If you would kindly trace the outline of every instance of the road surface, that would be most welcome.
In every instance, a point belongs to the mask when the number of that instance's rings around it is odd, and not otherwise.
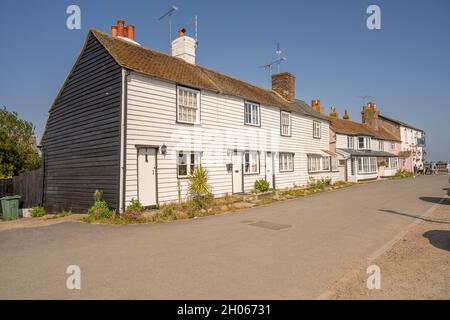
[[[413,179],[376,182],[316,195],[243,210],[235,213],[161,224],[125,226],[93,225],[76,222],[66,222],[38,228],[23,228],[0,231],[0,299],[136,299],[313,299],[321,296],[332,283],[355,268],[370,262],[368,258],[383,247],[446,196],[448,176],[426,176]],[[66,285],[68,265],[78,265],[81,269],[81,290],[67,290]]]

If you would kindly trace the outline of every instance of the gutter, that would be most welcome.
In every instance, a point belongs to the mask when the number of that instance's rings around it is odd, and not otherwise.
[[[126,124],[127,116],[126,118],[127,110],[127,82],[130,71],[122,67],[122,83],[121,112],[121,116],[120,123],[121,121],[120,130],[120,160],[119,199],[119,203],[118,209],[120,213],[124,212],[126,208],[125,204],[126,202],[125,195],[126,197]]]

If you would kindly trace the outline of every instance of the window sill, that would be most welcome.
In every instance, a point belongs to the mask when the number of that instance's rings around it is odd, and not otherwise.
[[[260,172],[256,172],[258,173],[244,173],[244,177],[245,176],[260,175]]]
[[[314,172],[308,171],[309,174],[324,173],[330,173],[334,171],[328,170],[323,170],[321,171],[312,171]],[[340,171],[336,171],[334,172],[338,172]]]
[[[201,125],[201,122],[196,122],[194,123],[190,122],[186,122],[178,120],[176,120],[176,123],[179,124],[194,126],[197,125]]]
[[[261,124],[255,125],[257,124],[244,123],[245,126],[247,126],[259,128],[261,127]]]

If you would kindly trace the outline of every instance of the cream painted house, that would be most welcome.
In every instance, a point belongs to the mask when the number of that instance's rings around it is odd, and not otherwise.
[[[401,143],[396,137],[380,126],[375,126],[373,119],[378,115],[378,110],[374,104],[370,103],[363,108],[363,119],[366,123],[361,123],[350,120],[348,116],[344,119],[339,119],[335,110],[328,118],[330,121],[330,150],[337,152],[338,156],[340,176],[339,179],[354,182],[377,179],[381,177],[389,177],[395,175],[398,169],[398,153]]]

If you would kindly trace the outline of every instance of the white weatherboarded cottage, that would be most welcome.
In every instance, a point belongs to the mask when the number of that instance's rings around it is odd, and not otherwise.
[[[122,212],[133,199],[137,199],[145,206],[153,206],[186,199],[188,195],[188,177],[200,165],[207,170],[211,187],[215,196],[223,196],[227,194],[249,192],[253,189],[256,180],[265,178],[275,189],[306,185],[310,178],[336,180],[338,175],[335,155],[329,152],[329,120],[295,97],[295,77],[287,72],[272,76],[272,90],[268,90],[205,68],[195,64],[195,41],[182,32],[172,45],[172,56],[142,47],[125,35],[113,36],[91,29],[88,38],[99,43],[122,69],[122,87],[120,119],[120,169],[118,175],[117,209]],[[308,160],[310,156],[318,157],[323,165],[313,171],[308,170]]]

